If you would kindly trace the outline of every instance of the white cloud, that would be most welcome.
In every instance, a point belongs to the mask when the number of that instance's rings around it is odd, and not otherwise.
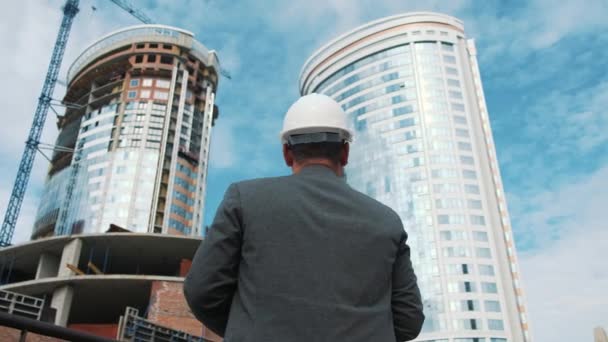
[[[535,0],[530,7],[530,12],[540,14],[531,21],[531,25],[535,28],[532,32],[530,43],[532,48],[539,49],[549,47],[567,35],[593,31],[608,27],[608,21],[605,19],[608,14],[608,3],[604,0],[572,0],[560,1],[558,5],[552,0]]]
[[[520,262],[522,269],[524,290],[527,294],[532,332],[537,341],[565,342],[589,340],[594,326],[608,326],[608,297],[605,292],[608,287],[608,268],[606,264],[605,252],[608,245],[608,225],[606,221],[605,206],[608,201],[608,165],[591,175],[574,184],[567,184],[553,191],[543,193],[525,200],[530,207],[517,215],[522,218],[518,224],[520,229],[537,237],[539,246],[532,251],[520,253]]]
[[[566,90],[555,90],[542,97],[530,108],[527,115],[525,131],[532,137],[549,137],[555,143],[548,146],[546,152],[554,154],[567,153],[574,151],[584,153],[589,151],[608,142],[608,137],[605,133],[608,128],[608,81],[603,81],[598,84],[574,91]],[[550,120],[547,119],[546,113],[550,113]],[[546,135],[551,132],[549,136]]]
[[[212,133],[212,138],[210,146],[210,166],[218,169],[222,169],[234,167],[237,161],[236,155],[238,151],[235,148],[235,139],[233,136],[233,124],[229,124],[229,118],[221,118],[223,124],[214,126]]]

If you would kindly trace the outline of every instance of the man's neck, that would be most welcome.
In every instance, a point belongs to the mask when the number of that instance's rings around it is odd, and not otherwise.
[[[300,163],[295,162],[292,167],[293,174],[298,174],[303,168],[314,165],[318,165],[326,167],[332,170],[337,176],[342,177],[344,173],[343,167],[335,164],[328,160],[319,158],[320,159],[311,159],[304,161]]]

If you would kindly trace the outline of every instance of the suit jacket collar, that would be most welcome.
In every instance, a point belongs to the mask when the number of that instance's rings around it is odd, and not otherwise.
[[[337,179],[344,180],[344,177],[337,176],[335,172],[327,166],[319,164],[309,164],[311,165],[304,166],[297,175],[310,175],[318,177],[333,177]]]

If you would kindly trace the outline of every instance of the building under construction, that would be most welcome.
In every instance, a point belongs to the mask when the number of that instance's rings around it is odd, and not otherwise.
[[[127,28],[107,35],[85,49],[67,71],[68,89],[63,101],[67,109],[58,122],[59,134],[55,145],[60,147],[53,155],[32,236],[37,238],[60,234],[105,232],[112,224],[140,233],[163,233],[199,236],[202,224],[208,156],[212,125],[218,114],[214,99],[218,83],[219,64],[216,54],[195,40],[192,33],[179,29],[158,25],[144,25]]]
[[[211,130],[218,113],[214,100],[218,84],[219,64],[216,54],[195,40],[192,33],[180,29],[158,25],[142,25],[124,29],[105,36],[86,48],[69,68],[67,91],[63,101],[67,111],[58,121],[59,133],[32,235],[32,241],[0,250],[0,310],[105,337],[139,341],[156,340],[186,341],[218,338],[204,328],[191,314],[183,296],[182,284],[201,236]],[[0,340],[18,339],[18,331],[0,328]]]

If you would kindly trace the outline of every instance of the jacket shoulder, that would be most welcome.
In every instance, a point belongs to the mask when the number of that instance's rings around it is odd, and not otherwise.
[[[400,217],[398,213],[390,207],[375,199],[371,197],[352,188],[351,187],[352,192],[356,193],[356,195],[362,203],[362,205],[369,210],[373,210],[383,222],[387,222],[390,223],[390,226],[400,231],[403,231],[403,225]]]
[[[268,177],[252,179],[235,182],[229,186],[236,189],[240,192],[250,193],[258,191],[263,189],[266,190],[270,190],[271,188],[283,185],[289,178],[288,176],[280,176],[276,177]]]

